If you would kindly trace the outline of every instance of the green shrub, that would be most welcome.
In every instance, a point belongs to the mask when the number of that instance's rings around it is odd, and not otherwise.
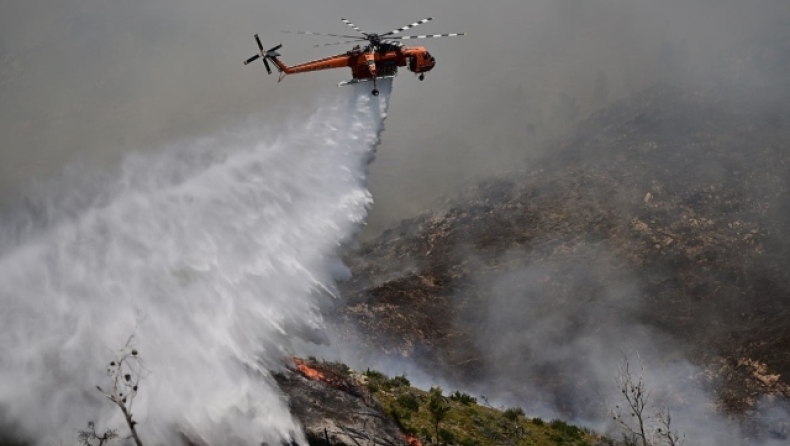
[[[419,402],[413,394],[409,393],[401,394],[397,399],[397,403],[402,407],[413,412],[417,412],[419,409]]]
[[[575,439],[582,439],[582,431],[575,426],[569,425],[565,422],[558,419],[554,419],[549,423],[550,427],[562,434],[568,438]]]
[[[562,435],[556,434],[550,434],[548,437],[551,442],[557,445],[565,445],[566,443],[565,437]]]
[[[523,417],[525,414],[523,410],[519,407],[513,407],[504,411],[503,416],[507,419],[512,421],[516,421],[519,417]]]
[[[392,407],[388,412],[388,414],[393,421],[394,421],[397,426],[404,430],[404,427],[402,417],[400,411],[396,408]]]
[[[447,444],[454,444],[455,442],[455,438],[454,434],[450,431],[440,427],[439,432],[439,437],[441,441]]]
[[[532,423],[536,425],[537,426],[542,426],[546,423],[540,418],[536,417],[531,419]]]
[[[387,412],[390,418],[404,431],[411,434],[415,434],[415,428],[408,422],[412,421],[412,412],[401,408],[395,407],[391,407]]]
[[[394,377],[388,381],[389,385],[393,387],[408,387],[410,386],[410,382],[406,377],[405,375],[400,375]]]
[[[363,373],[369,380],[369,382],[378,384],[377,389],[388,391],[390,391],[394,388],[405,387],[410,387],[410,382],[405,375],[401,375],[391,378],[384,374],[378,371],[368,369]]]
[[[464,437],[458,442],[460,446],[481,446],[480,442],[477,440],[473,438],[468,437]]]
[[[465,405],[477,404],[477,399],[467,394],[462,392],[457,391],[453,394],[451,394],[449,398],[454,401],[458,402]]]
[[[323,368],[327,371],[338,376],[346,378],[350,377],[351,369],[347,365],[341,362],[333,362],[323,361]]]
[[[403,421],[402,424],[402,428],[405,433],[411,436],[417,436],[417,428],[412,425]]]
[[[382,373],[374,370],[368,369],[364,372],[364,375],[371,379],[378,380],[385,380],[388,378]]]
[[[419,432],[421,437],[425,439],[430,439],[431,435],[429,429],[426,427],[422,427]]]

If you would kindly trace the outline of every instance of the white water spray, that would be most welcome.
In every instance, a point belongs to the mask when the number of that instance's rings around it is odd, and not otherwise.
[[[372,98],[366,86],[338,90],[339,98],[273,141],[263,129],[183,144],[156,157],[137,156],[126,159],[120,178],[84,181],[79,187],[61,187],[57,200],[33,206],[37,209],[4,216],[0,236],[0,405],[9,421],[41,444],[71,443],[78,429],[95,420],[98,428],[125,428],[119,409],[94,388],[106,381],[105,366],[134,330],[134,342],[150,373],[142,382],[134,411],[145,444],[175,444],[180,433],[197,442],[216,445],[276,443],[287,437],[304,444],[303,434],[267,373],[290,351],[290,339],[301,339],[322,327],[319,303],[331,291],[339,263],[334,251],[362,222],[373,200],[365,187],[366,166],[379,140],[392,82],[383,81],[380,98]]]

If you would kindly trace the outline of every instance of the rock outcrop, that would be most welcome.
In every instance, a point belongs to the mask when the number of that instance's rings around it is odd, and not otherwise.
[[[303,425],[309,444],[315,446],[410,446],[403,432],[382,410],[365,385],[366,377],[351,372],[340,364],[326,363],[315,361],[295,359],[295,366],[287,368],[284,373],[276,374],[275,378],[283,392],[287,395],[292,413]]]

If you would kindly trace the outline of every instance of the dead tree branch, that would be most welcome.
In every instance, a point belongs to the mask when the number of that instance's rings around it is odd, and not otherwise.
[[[138,351],[133,345],[134,333],[128,337],[126,344],[119,350],[115,359],[108,364],[107,374],[111,381],[111,387],[105,390],[101,386],[96,386],[107,398],[118,406],[123,414],[136,445],[143,446],[136,429],[137,422],[133,418],[132,411],[134,400],[138,393],[140,382],[147,374],[147,369],[144,367]]]
[[[629,360],[625,356],[622,363],[619,367],[615,381],[624,402],[621,408],[619,404],[609,411],[612,417],[622,429],[625,443],[640,446],[682,446],[685,442],[685,436],[673,430],[671,415],[669,409],[659,410],[652,400],[652,395],[645,382],[644,375],[645,368],[641,358],[637,355],[639,366],[638,372],[633,370]]]

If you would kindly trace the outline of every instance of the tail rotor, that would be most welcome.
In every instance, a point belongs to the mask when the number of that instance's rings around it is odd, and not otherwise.
[[[254,36],[260,51],[260,53],[253,56],[248,59],[243,63],[246,65],[260,58],[262,58],[263,63],[266,69],[268,74],[272,74],[272,71],[268,62],[270,61],[274,62],[279,71],[280,68],[273,59],[282,55],[277,52],[282,46],[282,43],[268,50],[264,50],[263,46],[257,34]]]

